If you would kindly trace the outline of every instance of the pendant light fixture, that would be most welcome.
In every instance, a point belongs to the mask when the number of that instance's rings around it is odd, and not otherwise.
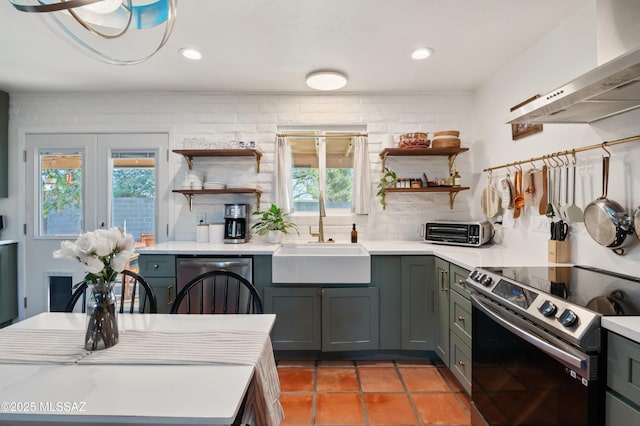
[[[173,30],[177,11],[177,0],[158,0],[154,1],[144,0],[32,0],[28,3],[18,2],[26,0],[7,0],[19,11],[33,13],[45,13],[62,32],[67,40],[93,58],[109,64],[124,65],[138,64],[148,59],[160,50],[167,42]],[[148,45],[148,39],[156,37],[158,41]],[[135,41],[130,38],[140,37]],[[125,55],[124,50],[131,53]]]

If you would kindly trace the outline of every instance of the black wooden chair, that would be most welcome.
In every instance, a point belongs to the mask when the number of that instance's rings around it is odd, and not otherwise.
[[[150,285],[138,274],[128,270],[125,270],[118,274],[117,284],[119,284],[119,313],[157,313],[157,300],[154,292]],[[78,285],[66,307],[64,312],[73,312],[76,304],[80,300],[82,300],[82,313],[86,312],[87,283],[84,281]]]
[[[178,293],[172,305],[170,314],[262,314],[263,310],[261,298],[255,287],[246,279],[240,275],[226,270],[217,270],[204,273],[189,281]],[[240,425],[249,394],[245,394],[239,411],[232,425]]]
[[[189,281],[178,293],[172,305],[170,313],[207,314],[263,314],[263,309],[261,299],[255,287],[246,279],[240,275],[226,270],[216,270],[204,273]]]

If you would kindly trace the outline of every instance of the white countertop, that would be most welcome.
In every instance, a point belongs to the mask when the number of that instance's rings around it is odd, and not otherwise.
[[[359,242],[372,255],[435,255],[467,269],[471,269],[477,266],[540,266],[549,265],[546,252],[524,256],[518,252],[495,245],[486,245],[478,248],[472,247],[462,247],[432,244],[420,241],[374,240]],[[141,254],[185,254],[208,255],[271,255],[281,245],[256,242],[251,242],[243,244],[232,244],[200,243],[193,241],[171,241],[136,250]]]
[[[624,317],[608,316],[604,316],[601,323],[603,327],[609,330],[636,342],[640,343],[640,316],[628,316]]]
[[[13,244],[17,243],[17,241],[9,240],[0,240],[0,246],[3,245]]]

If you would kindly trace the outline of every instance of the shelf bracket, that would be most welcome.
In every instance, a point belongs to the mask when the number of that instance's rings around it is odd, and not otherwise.
[[[382,169],[383,174],[385,170],[385,166],[387,155],[386,151],[382,156],[381,159]]]
[[[458,154],[450,154],[448,157],[449,167],[449,169],[450,175],[453,171],[453,166]]]
[[[257,210],[260,210],[260,204],[261,194],[260,192],[256,192],[257,206]]]
[[[460,191],[455,191],[457,192],[451,192],[449,193],[450,203],[450,208],[452,211],[454,204],[454,202],[456,197],[459,192]]]
[[[386,210],[386,191],[383,191],[381,197],[383,210]]]
[[[193,207],[193,194],[185,193],[183,193],[184,197],[186,198],[189,205],[189,211],[192,211]]]
[[[192,170],[193,166],[193,156],[191,156],[184,154],[183,156],[187,162],[188,168],[190,170]]]
[[[260,157],[257,152],[254,152],[254,154],[256,162],[256,173],[259,174],[260,172]]]

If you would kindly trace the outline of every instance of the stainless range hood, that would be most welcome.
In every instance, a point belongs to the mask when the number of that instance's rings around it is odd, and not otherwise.
[[[629,52],[601,65],[559,88],[550,92],[515,110],[510,113],[508,124],[545,123],[589,123],[640,107],[640,48]]]

